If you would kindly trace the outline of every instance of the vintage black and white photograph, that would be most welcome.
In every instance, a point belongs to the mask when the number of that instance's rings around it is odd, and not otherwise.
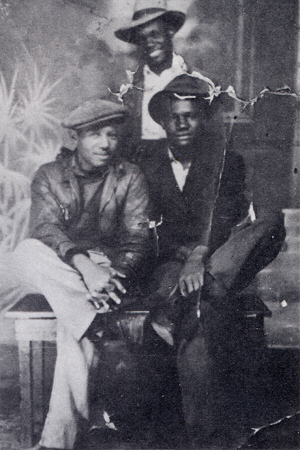
[[[0,450],[175,450],[300,449],[300,353],[300,264],[299,103],[300,89],[299,0],[0,0]]]

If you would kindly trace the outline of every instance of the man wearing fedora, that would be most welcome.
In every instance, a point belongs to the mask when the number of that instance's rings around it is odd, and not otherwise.
[[[30,238],[22,241],[11,256],[11,271],[3,288],[13,288],[12,284],[24,286],[24,291],[43,294],[57,316],[57,358],[50,405],[38,449],[72,449],[77,435],[77,423],[79,418],[88,420],[89,375],[97,357],[96,349],[105,331],[104,323],[110,312],[122,307],[127,291],[136,285],[142,267],[148,254],[148,195],[144,178],[139,168],[123,160],[119,156],[123,123],[127,116],[127,109],[119,104],[103,100],[91,100],[84,103],[71,112],[62,125],[77,133],[77,149],[73,151],[63,148],[55,161],[41,166],[35,175],[32,184],[32,202],[30,216]]]
[[[241,394],[230,378],[237,368],[237,349],[242,340],[236,324],[240,308],[239,295],[259,271],[273,260],[279,252],[285,237],[282,213],[274,208],[270,200],[268,208],[259,210],[256,217],[245,196],[245,167],[241,156],[226,148],[225,139],[215,121],[221,101],[215,98],[210,105],[207,99],[208,86],[203,80],[184,73],[175,78],[163,89],[152,97],[149,103],[149,115],[166,131],[167,139],[164,143],[158,142],[152,153],[140,161],[140,165],[146,176],[154,209],[152,219],[156,222],[158,265],[150,285],[151,293],[147,299],[151,308],[153,328],[159,336],[178,351],[177,357],[186,423],[193,448],[215,446],[227,447],[235,444],[239,427],[243,428],[242,417],[238,417]]]
[[[143,152],[148,153],[157,142],[165,139],[166,135],[161,125],[153,120],[148,111],[148,102],[154,94],[164,88],[172,79],[188,70],[187,66],[181,56],[174,53],[172,40],[174,35],[182,26],[185,20],[185,14],[180,11],[168,10],[166,0],[136,0],[133,15],[131,22],[127,27],[119,29],[115,32],[117,38],[127,43],[134,44],[138,47],[139,66],[133,76],[132,85],[123,96],[124,104],[129,108],[131,115],[130,123],[131,127],[127,142],[128,146],[127,157],[133,160],[138,157],[139,151],[136,155],[137,148],[142,144]]]

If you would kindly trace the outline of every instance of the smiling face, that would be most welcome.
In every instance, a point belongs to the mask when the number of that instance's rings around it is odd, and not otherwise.
[[[169,99],[168,107],[165,116],[161,121],[161,125],[165,130],[167,134],[169,144],[172,150],[174,157],[183,162],[184,161],[189,159],[192,155],[197,138],[203,127],[206,120],[206,114],[200,101],[188,99],[185,100]]]
[[[77,147],[79,164],[84,171],[92,171],[95,169],[108,165],[112,158],[115,154],[118,146],[119,138],[119,132],[117,124],[109,124],[104,126],[92,129],[83,129],[78,134],[78,143]]]
[[[136,39],[137,44],[140,48],[143,54],[143,57],[145,61],[154,72],[160,72],[171,66],[172,62],[172,38],[174,33],[170,30],[168,30],[165,24],[162,20],[155,20],[142,26],[137,30]]]

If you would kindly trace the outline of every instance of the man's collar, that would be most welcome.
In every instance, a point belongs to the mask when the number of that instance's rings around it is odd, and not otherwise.
[[[98,167],[96,167],[90,171],[88,171],[82,168],[78,157],[78,153],[76,151],[72,162],[72,168],[75,175],[80,177],[87,178],[91,178],[103,175],[107,170],[108,166]]]
[[[175,159],[173,154],[169,147],[167,148],[168,156],[171,162],[176,162],[176,159]]]
[[[172,65],[167,69],[166,69],[160,73],[162,73],[168,70],[171,70],[175,68],[177,69],[178,68],[182,70],[187,71],[187,67],[182,56],[177,54],[173,52],[172,59]],[[161,74],[158,75],[153,72],[149,67],[148,64],[145,64],[143,70],[144,77],[145,76],[158,76],[158,78]]]
[[[174,156],[170,148],[169,147],[167,148],[168,156],[169,157],[171,164],[172,162],[179,163],[180,163],[184,169],[188,169],[191,165],[191,161],[187,161],[183,163],[174,157]]]

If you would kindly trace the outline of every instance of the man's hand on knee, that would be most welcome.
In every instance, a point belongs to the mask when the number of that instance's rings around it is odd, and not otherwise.
[[[201,261],[197,260],[193,261],[187,261],[182,270],[180,274],[179,281],[179,285],[181,294],[186,297],[193,292],[199,290],[203,284],[204,274],[204,263],[200,260]]]
[[[204,280],[204,271],[205,269],[204,262],[208,249],[205,245],[198,245],[190,254],[187,259],[181,271],[179,279],[179,285],[181,293],[184,297],[186,297],[193,292],[197,291],[203,286]]]

